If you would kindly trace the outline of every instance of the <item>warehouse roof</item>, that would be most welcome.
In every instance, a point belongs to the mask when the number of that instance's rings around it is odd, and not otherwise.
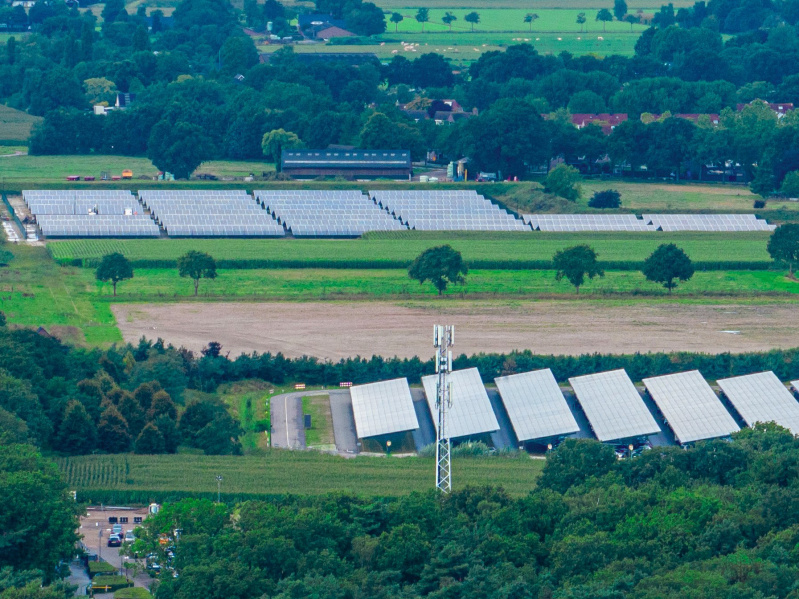
[[[410,152],[406,150],[283,150],[282,155],[282,162],[283,168],[336,168],[343,169],[350,168],[411,169],[411,159]]]

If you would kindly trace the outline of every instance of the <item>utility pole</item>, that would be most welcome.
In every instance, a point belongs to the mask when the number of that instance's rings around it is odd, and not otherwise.
[[[436,350],[436,371],[438,375],[436,403],[437,416],[436,467],[436,487],[444,493],[451,493],[451,444],[447,429],[447,412],[452,403],[451,385],[449,374],[452,369],[452,352],[450,348],[454,345],[454,326],[434,325],[434,346]]]

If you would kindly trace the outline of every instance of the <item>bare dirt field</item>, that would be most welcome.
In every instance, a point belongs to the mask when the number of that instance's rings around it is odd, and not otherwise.
[[[211,341],[218,341],[232,357],[242,352],[281,352],[290,357],[306,355],[334,359],[359,355],[367,358],[375,355],[407,357],[431,355],[432,324],[456,324],[456,354],[503,352],[524,348],[543,354],[620,353],[668,351],[739,352],[795,347],[799,342],[799,322],[795,303],[730,303],[547,301],[489,302],[435,301],[427,302],[197,303],[156,304],[120,304],[112,306],[125,341],[135,343],[143,336],[198,350]]]

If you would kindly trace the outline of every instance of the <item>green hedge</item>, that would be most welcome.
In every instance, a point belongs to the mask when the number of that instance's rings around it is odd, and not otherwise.
[[[99,561],[92,561],[88,563],[89,576],[93,577],[99,574],[110,573],[116,573],[117,569],[111,564],[107,562]]]
[[[236,270],[259,269],[301,269],[305,268],[324,269],[405,269],[410,265],[410,261],[396,260],[378,260],[374,261],[360,260],[340,261],[326,260],[217,260],[218,269]],[[511,261],[507,260],[466,260],[467,267],[474,270],[554,270],[552,260]],[[768,270],[774,267],[774,263],[770,261],[694,261],[694,268],[699,271],[757,270]],[[599,261],[601,269],[611,271],[640,271],[643,267],[643,261]],[[175,260],[134,260],[130,262],[134,268],[156,269],[176,269],[177,265]],[[97,268],[101,260],[95,258],[56,259],[61,266]]]
[[[92,589],[101,592],[114,592],[121,589],[133,586],[133,583],[124,576],[116,575],[112,576],[95,576],[92,582]],[[109,589],[106,591],[106,587]]]
[[[148,590],[142,587],[129,587],[120,590],[114,593],[114,599],[149,599],[153,596]]]

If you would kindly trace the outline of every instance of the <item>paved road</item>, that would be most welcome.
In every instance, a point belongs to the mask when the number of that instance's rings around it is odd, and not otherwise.
[[[330,404],[336,448],[340,454],[353,454],[359,451],[351,398],[349,390],[337,390],[335,391],[330,391]]]
[[[301,391],[278,395],[271,398],[270,406],[271,428],[271,443],[273,447],[296,449],[306,449],[305,433],[301,399],[306,396],[325,395],[330,391],[322,390],[316,391]]]

